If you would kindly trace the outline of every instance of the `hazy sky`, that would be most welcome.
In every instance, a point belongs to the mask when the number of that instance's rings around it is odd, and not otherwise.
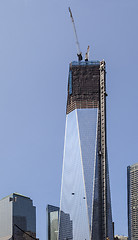
[[[37,208],[37,235],[41,240],[45,240],[46,236],[46,205],[49,204],[59,205],[63,150],[67,91],[68,66],[70,61],[77,60],[75,40],[71,21],[68,10],[68,6],[71,7],[75,21],[76,26],[81,49],[84,55],[89,44],[90,46],[90,60],[100,60],[105,59],[107,66],[107,124],[108,150],[111,190],[113,219],[115,223],[115,233],[127,235],[127,166],[138,162],[138,79],[137,74],[138,66],[137,62],[138,56],[138,0],[58,0],[0,0],[0,161],[1,165],[0,172],[0,198],[1,198],[13,192],[18,192],[32,198]]]

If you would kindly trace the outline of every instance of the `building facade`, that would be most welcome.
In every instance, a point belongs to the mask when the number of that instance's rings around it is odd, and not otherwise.
[[[70,216],[62,211],[60,213],[60,208],[52,205],[47,205],[47,238],[49,240],[56,240],[58,239],[59,227],[59,212],[60,214],[62,223],[61,223],[63,227],[62,228],[60,232],[60,236],[62,236],[62,239],[68,238],[66,239],[72,239],[72,221],[70,220]]]
[[[138,240],[138,163],[135,164],[127,167],[127,179],[128,197],[128,239],[131,240]]]
[[[36,208],[33,204],[32,200],[29,198],[19,194],[15,193],[12,194],[0,200],[0,240],[28,240],[34,238],[35,240],[36,236]]]
[[[59,240],[71,239],[76,240],[100,240],[106,240],[109,236],[109,240],[113,240],[112,216],[111,209],[108,162],[107,157],[106,130],[106,98],[105,61],[99,62],[85,61],[87,62],[72,62],[69,67],[68,88],[65,135],[64,149],[61,192],[60,207],[59,236]],[[67,232],[71,235],[62,234],[65,223],[64,218],[62,213],[67,214],[70,220],[70,224]]]
[[[47,227],[46,225],[47,231],[47,239],[50,240],[57,240],[58,236],[58,232],[59,220],[59,207],[58,207],[51,205],[47,205],[46,212],[47,210]]]

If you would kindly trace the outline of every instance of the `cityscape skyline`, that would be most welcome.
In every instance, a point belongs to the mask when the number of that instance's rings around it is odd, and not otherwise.
[[[111,192],[113,215],[113,219],[115,223],[115,234],[127,235],[127,174],[126,167],[137,162],[136,153],[138,138],[138,129],[136,128],[138,119],[137,108],[137,90],[138,84],[137,77],[137,60],[138,50],[137,46],[138,36],[136,32],[138,19],[136,11],[138,4],[135,0],[131,2],[127,0],[113,2],[106,0],[103,4],[102,0],[92,3],[88,0],[88,4],[78,0],[67,2],[62,1],[58,3],[55,0],[50,2],[40,0],[39,3],[35,0],[28,0],[19,1],[15,0],[7,1],[1,0],[0,5],[0,29],[1,33],[0,46],[1,55],[0,60],[1,69],[0,74],[1,83],[0,90],[0,157],[2,164],[1,182],[5,179],[1,187],[0,198],[7,195],[11,192],[20,192],[32,198],[37,208],[37,233],[40,239],[45,239],[45,209],[47,202],[57,206],[59,205],[64,134],[65,122],[65,109],[67,82],[68,63],[77,59],[74,38],[68,12],[68,5],[70,5],[74,13],[81,48],[84,54],[89,43],[90,47],[90,59],[95,60],[105,58],[107,65],[107,106],[108,110],[107,117],[108,127],[107,131],[108,139],[108,150],[110,162],[110,172]],[[12,172],[17,173],[12,176],[12,182],[5,178],[5,172],[10,177]],[[21,170],[25,174],[25,178],[20,176]],[[55,58],[59,56],[59,61]],[[104,26],[101,28],[102,21]]]

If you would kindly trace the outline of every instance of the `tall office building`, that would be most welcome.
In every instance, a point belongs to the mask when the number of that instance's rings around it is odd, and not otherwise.
[[[68,88],[65,135],[64,149],[61,192],[60,209],[61,212],[59,226],[59,240],[71,239],[76,240],[104,240],[108,238],[112,240],[113,238],[112,218],[111,207],[108,163],[107,156],[106,133],[106,95],[105,68],[105,62],[93,61],[87,61],[83,62],[72,62],[69,67]],[[61,235],[65,225],[64,216],[62,216],[62,212],[68,215],[71,222],[68,231],[72,234],[69,236]]]
[[[12,194],[0,200],[0,240],[27,240],[31,239],[36,238],[36,208],[33,204],[32,200],[29,198],[19,194],[15,193]]]
[[[127,179],[128,197],[128,239],[131,240],[138,240],[138,163],[135,164],[127,167]]]

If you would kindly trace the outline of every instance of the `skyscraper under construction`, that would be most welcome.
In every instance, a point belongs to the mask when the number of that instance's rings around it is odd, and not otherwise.
[[[110,193],[109,176],[107,153],[106,134],[106,98],[105,61],[79,61],[77,62],[72,62],[69,67],[68,88],[65,135],[64,150],[63,162],[62,181],[61,192],[60,209],[59,232],[59,240],[71,239],[76,240],[104,240],[108,239],[113,240],[112,218]]]

